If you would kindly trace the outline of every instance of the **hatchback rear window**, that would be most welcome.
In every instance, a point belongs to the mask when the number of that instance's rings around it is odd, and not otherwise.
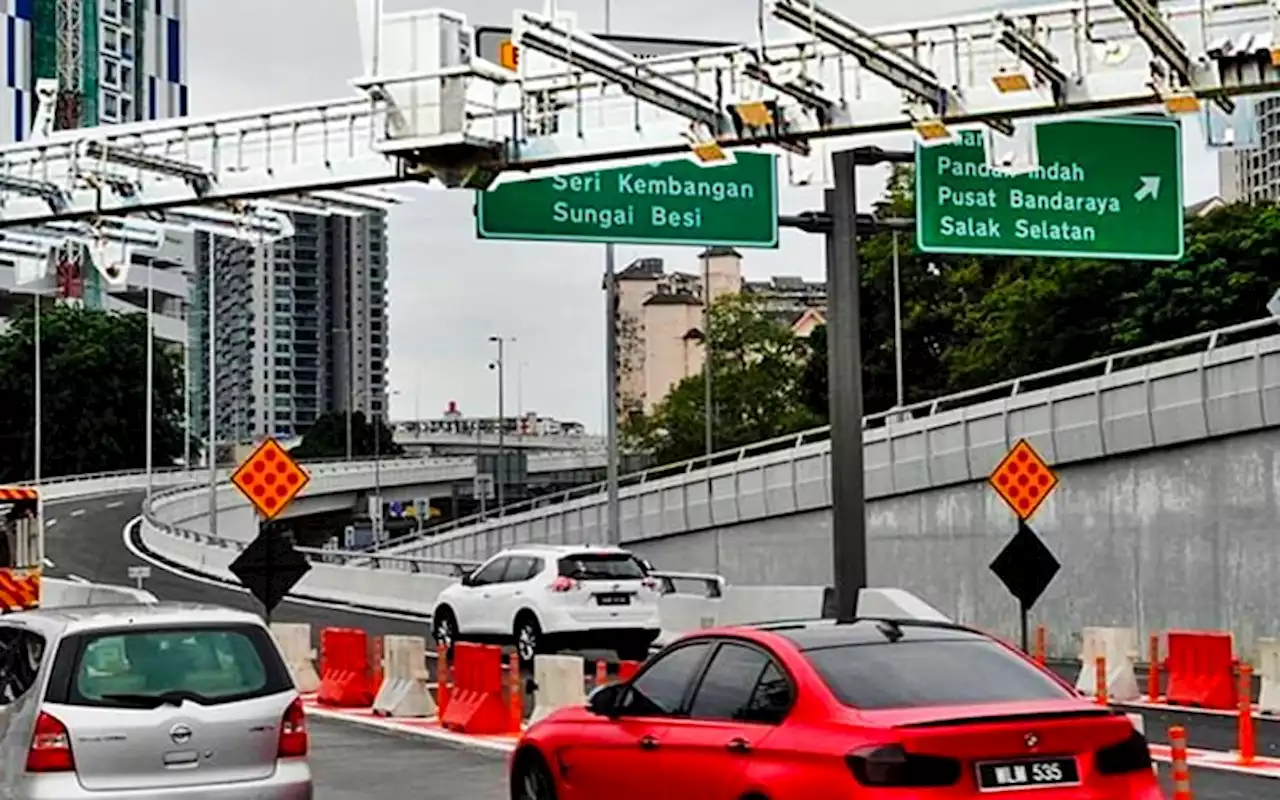
[[[68,652],[75,652],[56,668],[50,688],[50,701],[69,705],[145,708],[186,700],[205,705],[233,702],[283,692],[294,686],[268,634],[256,626],[148,629],[139,628],[83,635]]]
[[[1014,701],[1056,700],[1073,696],[1065,687],[998,643],[979,639],[864,644],[827,647],[810,650],[804,653],[839,700],[848,706],[868,710],[975,704]]]
[[[647,577],[643,566],[634,556],[624,553],[582,553],[561,558],[558,563],[558,575],[579,580],[638,580]]]

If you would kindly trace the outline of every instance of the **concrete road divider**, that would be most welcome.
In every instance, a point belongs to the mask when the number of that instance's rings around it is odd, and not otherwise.
[[[858,591],[856,614],[861,617],[876,617],[906,620],[917,620],[937,622],[953,622],[947,616],[918,597],[905,590],[893,588],[863,588]]]
[[[158,602],[157,598],[150,592],[129,587],[74,581],[49,577],[41,577],[42,606],[48,608],[97,605],[136,604],[149,604]]]
[[[585,660],[582,656],[560,655],[537,655],[534,660],[534,704],[529,724],[536,723],[560,708],[585,705],[586,700],[584,681]]]
[[[428,687],[429,674],[426,665],[426,645],[424,637],[416,636],[388,635],[382,638],[382,652],[379,656],[382,662],[382,682],[373,702],[372,713],[393,717],[426,717],[436,714],[437,708]]]
[[[1261,685],[1258,702],[1258,710],[1264,713],[1273,714],[1280,713],[1280,639],[1272,638],[1259,638],[1258,643],[1258,661],[1257,672]]]
[[[311,644],[311,625],[304,623],[271,623],[270,628],[280,646],[285,658],[287,666],[299,692],[310,693],[317,691],[320,684],[320,679],[314,665],[316,653]]]
[[[1103,627],[1091,627],[1083,629],[1081,659],[1082,668],[1076,684],[1078,690],[1090,696],[1101,697],[1105,694],[1106,700],[1113,702],[1130,702],[1140,699],[1141,695],[1138,687],[1134,666],[1138,654],[1137,645],[1137,632],[1131,628]],[[1099,676],[1098,671],[1101,662],[1106,676]]]

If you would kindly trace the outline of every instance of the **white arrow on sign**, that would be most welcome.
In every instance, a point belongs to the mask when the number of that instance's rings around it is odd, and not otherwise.
[[[1161,183],[1161,178],[1157,176],[1142,176],[1140,179],[1141,183],[1139,189],[1135,192],[1134,197],[1135,201],[1141,201],[1148,198],[1157,199]]]

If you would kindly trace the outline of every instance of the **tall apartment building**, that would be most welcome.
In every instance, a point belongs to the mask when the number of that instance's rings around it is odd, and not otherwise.
[[[705,298],[713,302],[727,294],[748,293],[760,298],[765,308],[774,313],[780,321],[802,337],[825,321],[826,285],[791,277],[774,277],[767,281],[746,281],[742,275],[742,255],[732,248],[711,247],[699,253],[699,273],[666,272],[663,258],[640,258],[618,273],[618,304],[615,314],[618,336],[619,384],[617,403],[620,414],[651,411],[682,380],[703,370]]]
[[[193,414],[198,421],[208,419],[208,259],[215,259],[216,404],[219,442],[249,443],[269,434],[288,439],[302,434],[323,413],[351,408],[370,417],[385,417],[388,346],[386,308],[387,247],[385,214],[376,213],[355,219],[293,214],[296,235],[291,239],[264,245],[199,234],[191,320]]]
[[[187,113],[186,0],[0,0],[0,9],[5,29],[0,39],[5,76],[4,89],[0,96],[0,143],[26,140],[36,112],[35,80],[46,78],[58,79],[62,88],[55,117],[59,127],[84,127],[168,117]],[[90,307],[121,311],[143,311],[149,270],[153,292],[159,292],[156,304],[159,337],[176,342],[186,341],[184,315],[187,292],[184,271],[194,258],[191,235],[171,235],[158,253],[136,253],[126,286],[109,291],[94,269],[86,269],[79,282],[58,281],[52,274],[42,281],[19,283],[14,264],[0,261],[0,325],[7,316],[15,295],[41,294],[64,296],[70,291]]]
[[[1219,153],[1219,196],[1227,203],[1245,200],[1280,200],[1280,96],[1269,96],[1255,102],[1258,127],[1258,147],[1253,149],[1225,150]]]

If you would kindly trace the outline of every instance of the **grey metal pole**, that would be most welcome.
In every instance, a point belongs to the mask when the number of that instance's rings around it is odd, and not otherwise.
[[[154,390],[154,322],[153,317],[154,295],[154,263],[148,265],[148,278],[146,300],[146,368],[145,391],[145,450],[146,496],[149,500],[153,492]]]
[[[704,358],[703,370],[704,386],[704,422],[705,454],[709,456],[714,452],[714,404],[711,330],[711,306],[712,300],[710,282],[710,258],[704,258],[703,281],[703,336]]]
[[[381,542],[383,523],[383,511],[380,476],[380,430],[382,422],[382,412],[375,412],[373,422],[375,477],[375,504],[377,512],[375,517],[374,532],[375,542]]]
[[[505,366],[504,339],[498,336],[497,340],[498,350],[497,368],[498,386],[498,455],[495,473],[497,508],[504,508],[505,438],[505,396],[504,391],[505,377],[504,372]]]
[[[838,618],[849,619],[855,615],[858,591],[867,585],[864,452],[860,299],[860,272],[856,244],[856,196],[855,157],[852,151],[834,153],[834,188],[824,191],[825,206],[833,221],[833,232],[827,237],[826,278],[829,287],[828,310],[828,370],[831,449],[832,544],[835,604]]]
[[[34,464],[34,484],[39,487],[42,476],[42,382],[43,378],[42,357],[41,305],[42,293],[38,291],[34,295],[34,430],[34,444],[33,448]]]
[[[183,455],[183,471],[189,474],[191,470],[191,430],[192,420],[191,397],[191,360],[190,323],[190,308],[188,303],[186,316],[188,327],[183,345],[183,391],[184,411],[183,434],[184,438]]]
[[[606,486],[607,504],[606,543],[621,544],[621,521],[619,491],[620,453],[619,437],[618,396],[619,377],[618,370],[617,311],[618,299],[615,245],[611,242],[605,245],[606,333],[606,392],[607,396],[606,413]],[[612,17],[610,0],[604,0],[604,23],[605,33],[611,33]]]
[[[208,306],[207,318],[208,350],[208,366],[207,370],[208,392],[208,439],[207,443],[209,476],[208,510],[209,514],[209,534],[217,536],[217,414],[216,323],[216,236],[209,235],[209,260],[207,284]]]
[[[346,299],[347,321],[346,332],[348,385],[346,403],[346,458],[349,462],[353,457],[353,416],[355,408],[355,353],[354,348],[355,304],[355,260],[348,257],[347,295]]]
[[[904,376],[903,331],[901,284],[899,253],[899,232],[895,230],[892,234],[893,250],[893,280],[894,302],[895,338],[896,381],[896,405],[900,408],[905,405]]]

